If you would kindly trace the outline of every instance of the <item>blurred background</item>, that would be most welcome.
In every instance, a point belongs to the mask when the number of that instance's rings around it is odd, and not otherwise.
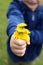
[[[6,30],[7,24],[8,22],[6,16],[7,11],[9,4],[11,1],[12,0],[0,0],[0,65],[8,65],[7,60],[7,53],[6,46],[7,48],[6,43],[7,39]],[[42,49],[40,56],[35,60],[34,60],[33,64],[36,65],[43,65],[43,51]],[[43,0],[41,0],[41,4],[43,4]]]

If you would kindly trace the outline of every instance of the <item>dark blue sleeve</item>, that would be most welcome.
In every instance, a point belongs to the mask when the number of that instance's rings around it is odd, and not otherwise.
[[[30,42],[33,44],[43,44],[43,14],[40,22],[41,22],[41,24],[38,28],[37,30],[31,30],[30,39],[31,37]]]
[[[14,3],[12,2],[9,7],[7,15],[8,21],[7,31],[7,35],[10,37],[14,32],[17,24],[22,23],[20,22],[24,22],[24,19],[22,14],[19,10],[17,3],[15,1]]]
[[[35,30],[31,31],[30,39],[31,37],[30,42],[33,44],[42,44],[43,42],[43,31],[39,30],[41,31]]]

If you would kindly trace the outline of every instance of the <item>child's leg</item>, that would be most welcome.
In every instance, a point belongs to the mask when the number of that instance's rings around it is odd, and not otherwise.
[[[14,62],[8,55],[8,65],[32,65],[32,62]]]

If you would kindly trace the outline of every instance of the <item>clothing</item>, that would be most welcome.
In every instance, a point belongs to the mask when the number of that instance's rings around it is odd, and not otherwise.
[[[21,62],[23,61],[19,62],[14,62],[10,57],[9,55],[8,57],[8,65],[33,65],[33,63],[28,61],[26,62]]]
[[[43,6],[39,5],[34,12],[29,8],[21,1],[16,1],[18,2],[14,1],[12,2],[11,3],[8,10],[7,16],[8,20],[7,33],[7,34],[9,38],[8,37],[7,48],[8,52],[11,58],[15,61],[30,61],[34,60],[37,56],[39,56],[40,53],[42,48],[43,40]],[[27,47],[25,55],[21,57],[17,56],[14,54],[13,53],[10,48],[10,38],[11,36],[14,32],[17,24],[22,23],[20,22],[25,22],[28,26],[27,25],[27,29],[29,29],[31,33],[30,36],[30,45],[28,46],[27,44]]]

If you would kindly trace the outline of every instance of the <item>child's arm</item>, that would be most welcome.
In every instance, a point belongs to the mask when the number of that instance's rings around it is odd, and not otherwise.
[[[24,22],[23,16],[21,12],[19,11],[18,4],[16,2],[12,2],[9,7],[8,13],[7,14],[8,22],[7,31],[7,35],[10,37],[14,32],[16,28],[16,25],[22,22]]]
[[[26,42],[21,40],[16,40],[12,38],[12,35],[15,31],[17,23],[18,24],[22,22],[24,22],[23,16],[21,12],[20,12],[18,8],[18,5],[15,1],[13,4],[13,1],[10,5],[7,16],[8,18],[8,23],[7,30],[7,34],[10,39],[9,41],[10,43],[10,47],[13,53],[18,56],[23,56],[25,54],[26,48]]]
[[[39,28],[37,29],[39,30],[31,30],[30,38],[30,42],[34,44],[42,44],[43,42],[43,17],[41,21],[40,20],[41,24]]]

